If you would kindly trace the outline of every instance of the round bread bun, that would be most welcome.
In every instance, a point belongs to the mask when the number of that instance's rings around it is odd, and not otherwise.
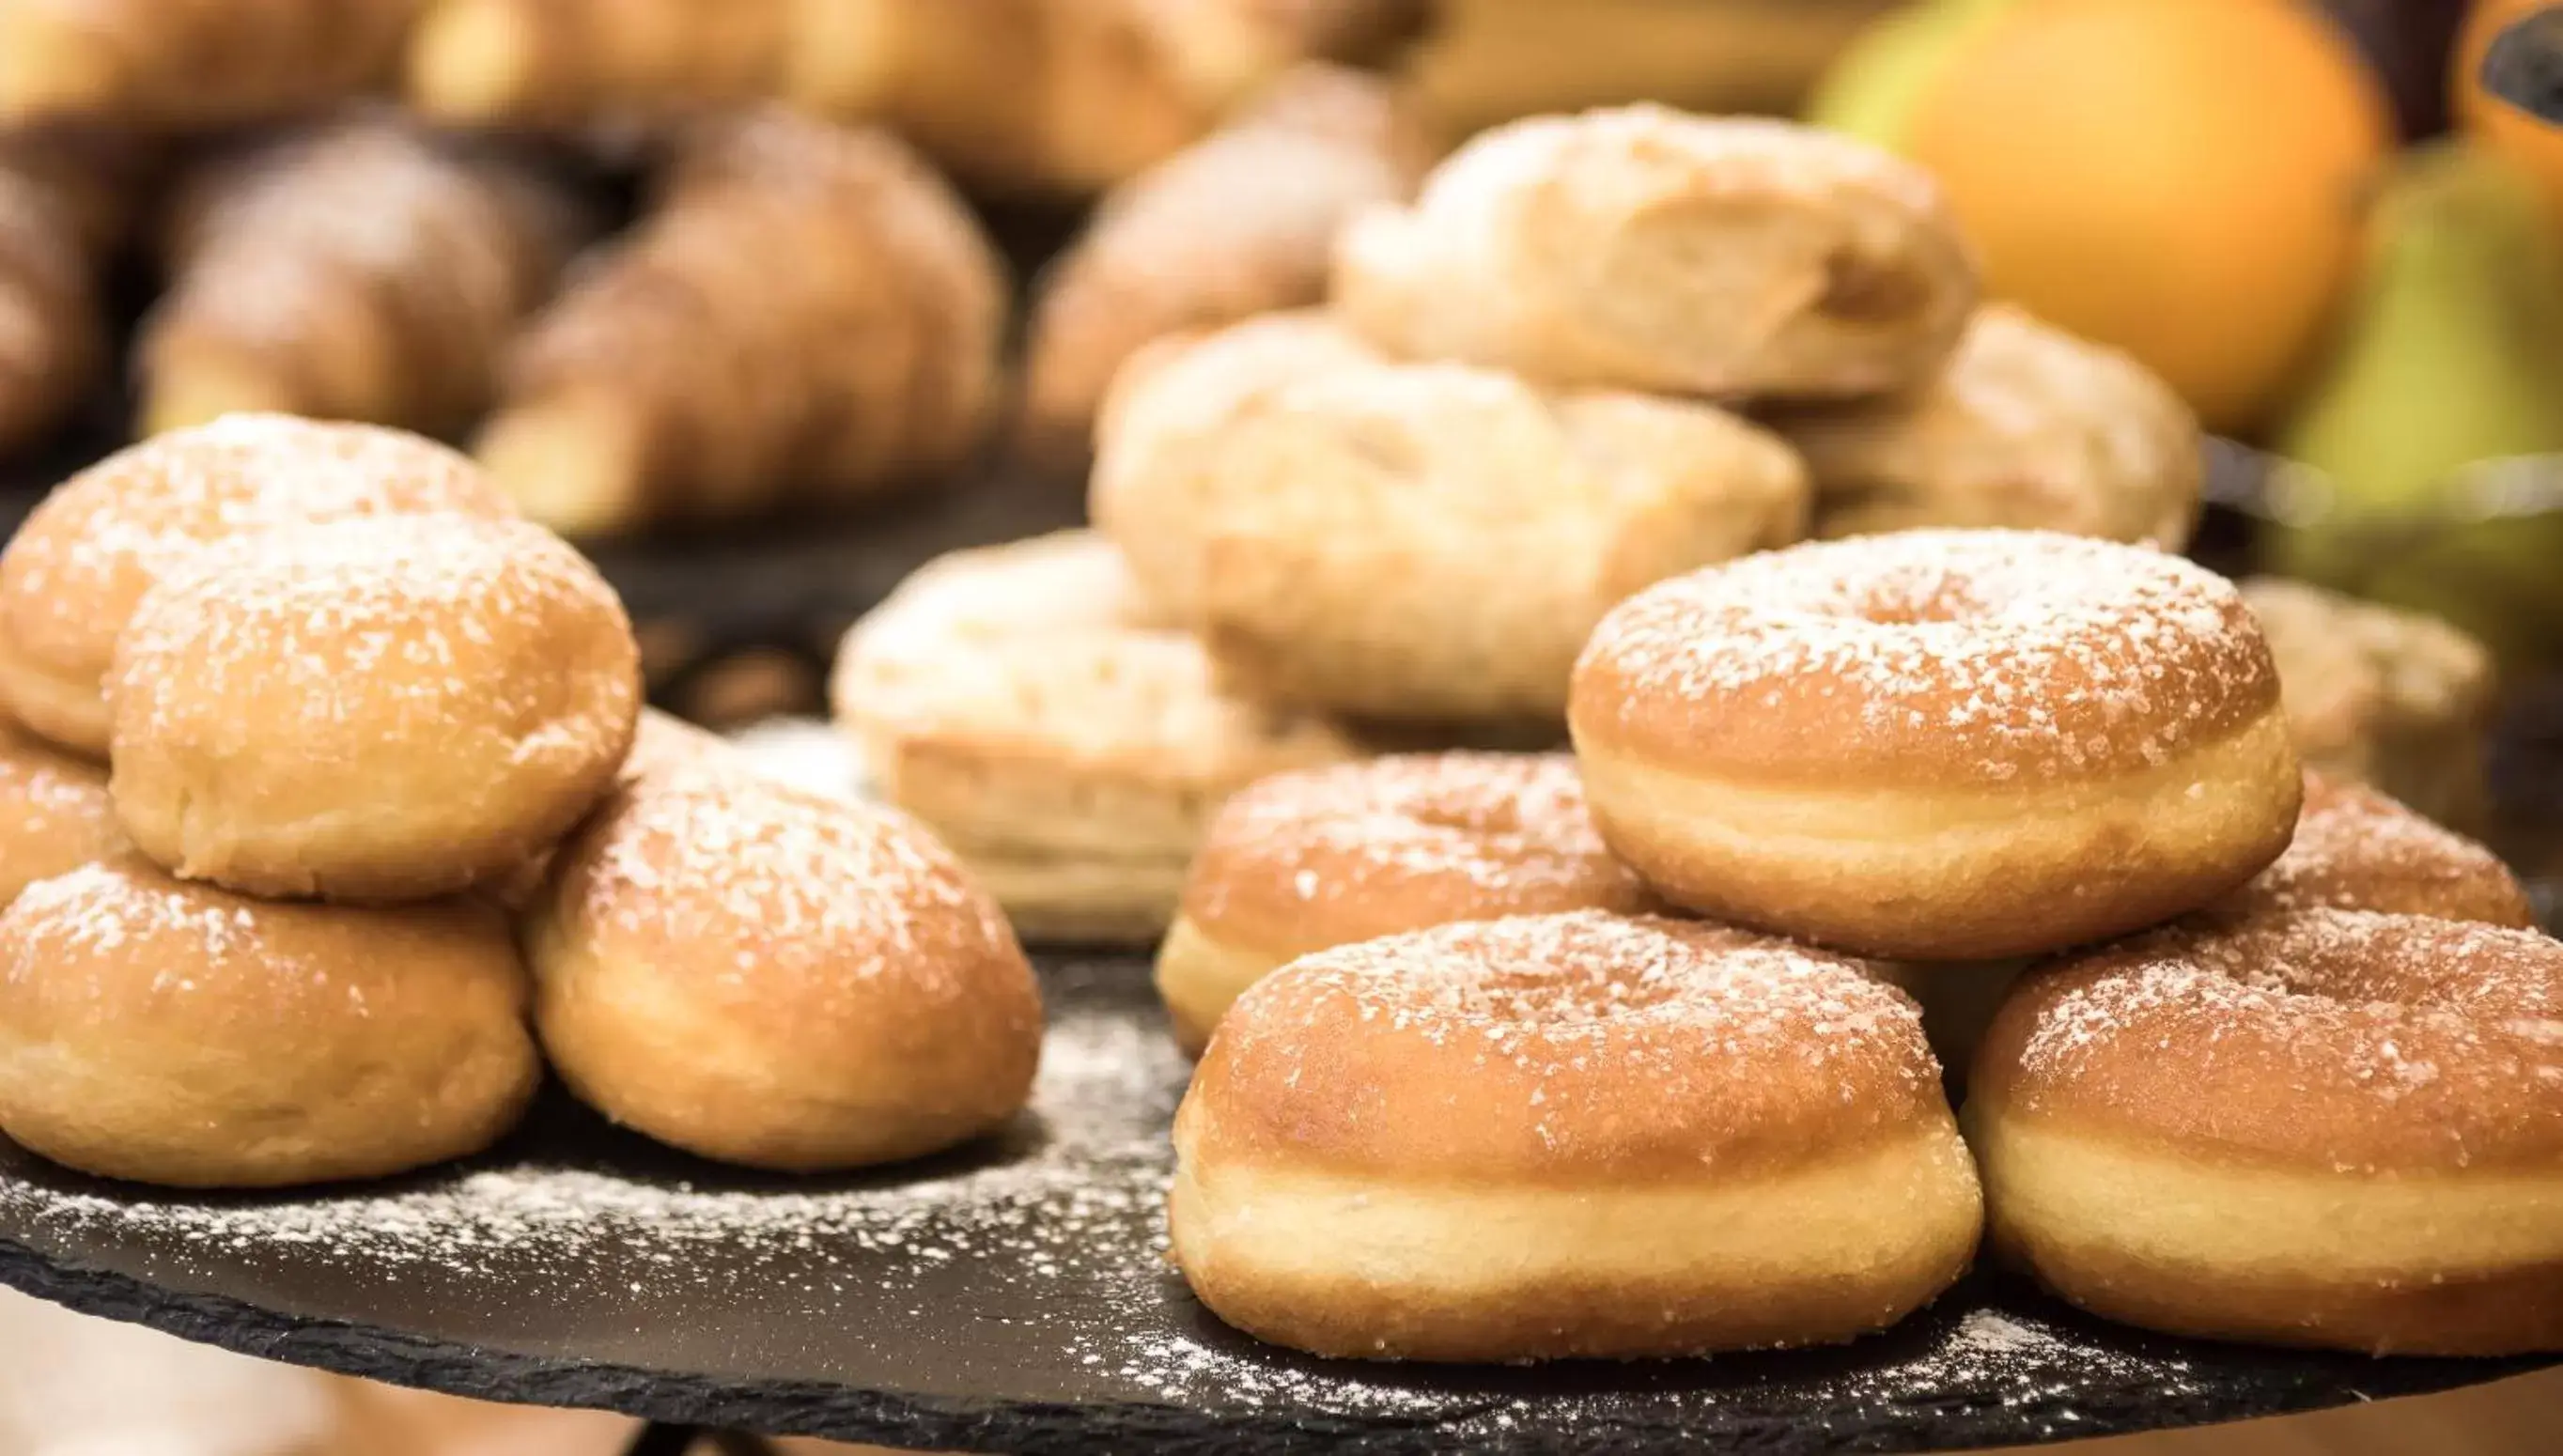
[[[2288,850],[2254,879],[2203,913],[2231,921],[2285,911],[2325,907],[2413,915],[2524,929],[2534,927],[2533,909],[2522,885],[2506,865],[2485,846],[2435,823],[2375,789],[2308,770],[2303,777],[2303,807]]]
[[[212,542],[278,525],[365,516],[454,512],[497,520],[514,516],[513,502],[465,455],[416,436],[362,425],[326,424],[280,416],[238,414],[201,427],[166,434],[118,453],[62,484],[30,516],[0,556],[0,702],[29,729],[101,762],[107,755],[110,727],[102,689],[118,637],[144,594],[162,575]]]
[[[33,884],[0,917],[0,1132],[47,1158],[94,1175],[187,1187],[266,1187],[384,1176],[481,1151],[513,1126],[540,1080],[540,1062],[526,1024],[526,978],[504,916],[468,899],[383,909],[265,902],[174,879],[138,855],[123,855]]]
[[[1889,1325],[1935,1296],[1967,1268],[1980,1231],[1980,1194],[1911,1002],[1849,960],[1728,928],[1583,912],[1452,925],[1329,950],[1297,961],[1247,991],[1218,1027],[1175,1119],[1172,1253],[1195,1292],[1219,1318],[1265,1340],[1326,1356],[1461,1361],[1651,1357],[1840,1341]]]
[[[1642,884],[1608,852],[1593,827],[1573,761],[1567,754],[1449,753],[1403,755],[1266,778],[1226,803],[1190,867],[1179,912],[1158,953],[1155,978],[1180,1045],[1197,1054],[1236,996],[1282,964],[1317,950],[1455,922],[1588,909],[1636,913],[1651,902]]]
[[[418,899],[504,877],[567,832],[614,781],[633,738],[642,692],[637,645],[616,595],[575,551],[533,524],[451,515],[284,527],[208,548],[147,593],[119,644],[111,684],[114,807],[134,844],[177,873],[255,894],[362,900]]]
[[[734,1164],[796,1172],[844,1169],[915,1158],[997,1130],[1025,1106],[1039,1058],[1043,1015],[1032,970],[998,908],[933,837],[902,813],[790,788],[736,766],[708,760],[623,786],[566,846],[524,932],[537,983],[537,1025],[555,1067],[574,1093],[613,1120],[686,1151]]]
[[[914,573],[844,637],[830,686],[837,720],[855,742],[880,796],[927,822],[999,899],[1021,935],[1040,941],[1147,944],[1165,931],[1189,860],[1219,804],[1242,787],[1273,773],[1354,758],[1361,746],[1323,717],[1278,709],[1219,689],[1199,640],[1169,626],[1139,591],[1114,545],[1091,532],[1071,531],[942,556]]]
[[[1966,1124],[1986,1178],[1995,1246],[2065,1298],[2106,1318],[2185,1335],[2398,1354],[2480,1355],[2563,1350],[2563,945],[2534,933],[2421,917],[2320,909],[2265,917],[2236,927],[2184,926],[2053,965],[2027,979],[1996,1019],[1974,1067]]]
[[[1661,584],[1613,611],[1575,668],[1570,723],[1593,812],[1606,840],[1669,900],[1713,916],[1887,960],[1983,960],[2041,953],[2135,930],[2199,907],[2249,880],[2286,847],[2300,804],[2300,779],[2267,646],[2233,587],[2199,567],[2148,549],[2038,532],[1916,531],[1771,552]]]
[[[67,754],[0,721],[0,907],[4,907],[30,884],[128,850],[129,846],[113,813],[104,769]]]

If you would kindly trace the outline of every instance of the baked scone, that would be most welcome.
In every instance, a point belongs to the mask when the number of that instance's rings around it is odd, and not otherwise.
[[[616,792],[564,849],[523,935],[537,984],[536,1017],[545,1049],[570,1089],[614,1121],[698,1155],[760,1168],[799,1172],[845,1169],[920,1156],[996,1130],[1025,1106],[1040,1056],[1043,1014],[1032,969],[995,905],[930,833],[897,811],[793,789],[713,758],[631,782]]]
[[[2052,327],[2007,304],[1980,307],[1948,363],[1926,383],[1898,396],[1870,403],[1774,412],[1767,419],[1805,457],[1816,494],[1814,534],[1837,537],[1922,527],[2008,527],[2049,530],[2179,550],[2186,545],[2198,517],[2204,472],[2203,441],[2196,417],[2170,388],[2131,357]]]
[[[1080,455],[1089,446],[1096,410],[1121,363],[1153,338],[1226,325],[1262,313],[1315,304],[1323,299],[1333,233],[1360,206],[1408,197],[1433,156],[1427,131],[1387,81],[1313,63],[1289,74],[1237,121],[1107,194],[1086,231],[1046,274],[1029,325],[1024,427],[1029,442],[1050,455]]]
[[[113,813],[104,769],[72,756],[4,722],[0,722],[0,909],[30,884],[123,852],[130,847]]]
[[[280,416],[235,416],[198,429],[171,433],[115,454],[64,483],[39,505],[0,554],[0,700],[15,719],[55,742],[102,761],[108,748],[108,713],[100,689],[122,630],[142,596],[162,575],[216,541],[282,524],[374,515],[452,512],[493,519],[513,517],[514,505],[465,456],[419,437],[370,427],[320,424]]]
[[[1441,165],[1410,209],[1376,208],[1339,234],[1331,297],[1349,322],[1394,354],[1501,367],[1545,383],[1720,396],[1844,398],[1894,392],[1923,383],[1949,355],[1977,301],[1976,268],[1928,173],[1882,151],[1839,135],[1766,118],[1701,118],[1647,104],[1516,122],[1479,135]]]
[[[1730,414],[1705,405],[1612,392],[1543,393],[1504,373],[1456,364],[1354,364],[1280,382],[1232,388],[1230,350],[1217,338],[1146,372],[1103,431],[1091,501],[1094,522],[1122,548],[1143,588],[1175,622],[1199,633],[1226,682],[1252,697],[1388,721],[1554,720],[1564,709],[1568,670],[1591,628],[1621,599],[1667,576],[1799,538],[1808,512],[1805,472],[1785,444]]]
[[[136,854],[78,868],[28,887],[0,918],[0,1132],[42,1155],[94,1175],[190,1187],[262,1187],[383,1176],[483,1150],[512,1126],[536,1089],[542,1069],[527,1027],[528,984],[507,922],[493,907],[463,899],[385,909],[275,903],[174,879]]]
[[[2421,814],[2462,829],[2479,827],[2488,809],[2484,755],[2497,686],[2494,659],[2479,641],[2438,619],[2365,602],[2296,581],[2263,576],[2240,584],[2276,661],[2283,701],[2299,754],[2308,766],[2334,777],[2369,783]]]
[[[1187,863],[1219,803],[1242,786],[1274,772],[1351,759],[1360,751],[1348,736],[1318,717],[1272,710],[1217,690],[1199,644],[1166,625],[1144,601],[1112,546],[1088,532],[1071,532],[953,555],[924,567],[848,634],[831,684],[836,716],[859,744],[878,793],[927,822],[973,868],[1029,939],[1114,941],[1153,940],[1171,917]]]
[[[348,520],[278,528],[211,547],[164,578],[141,601],[119,640],[110,681],[112,788],[118,818],[138,848],[177,873],[254,894],[382,901],[416,899],[503,880],[573,827],[616,779],[632,741],[642,693],[638,657],[627,616],[609,586],[571,549],[533,523],[442,516]]]
[[[1655,903],[1637,876],[1608,851],[1592,822],[1571,755],[1457,752],[1386,755],[1366,762],[1277,775],[1249,787],[1223,806],[1187,873],[1180,911],[1157,954],[1154,977],[1180,1046],[1197,1055],[1228,1006],[1248,988],[1290,960],[1333,947],[1460,921],[1586,910],[1636,913]]]

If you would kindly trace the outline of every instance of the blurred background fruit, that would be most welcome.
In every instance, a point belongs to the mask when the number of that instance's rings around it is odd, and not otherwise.
[[[1804,114],[1806,120],[1899,151],[1905,149],[1911,117],[1918,101],[1958,50],[1998,14],[2020,0],[1924,0],[1889,13],[1862,30],[1829,68],[1810,96]]]
[[[2271,442],[2279,453],[2319,473],[2292,480],[2288,509],[2300,522],[2273,535],[2276,561],[2291,572],[2438,614],[2482,637],[2513,660],[2563,646],[2563,478],[2557,479],[2563,454],[2563,225],[2531,173],[2480,137],[2437,141],[2404,154],[2380,189],[2340,336],[2317,380]],[[2540,491],[2555,509],[2531,510]]]
[[[2169,380],[2215,430],[2243,432],[2266,420],[2309,364],[2353,260],[2366,191],[2394,141],[2385,90],[2347,37],[2316,7],[2287,0],[2031,0],[2003,10],[1960,44],[1923,90],[1909,122],[1908,152],[1938,173],[1957,215],[1983,254],[1990,289],[2072,331],[2127,349]]]
[[[2493,38],[2508,25],[2545,6],[2551,0],[2476,0],[2456,43],[2447,82],[2455,117],[2464,130],[2534,177],[2557,210],[2563,210],[2563,130],[2533,116],[2484,91],[2481,78],[2482,62]]]

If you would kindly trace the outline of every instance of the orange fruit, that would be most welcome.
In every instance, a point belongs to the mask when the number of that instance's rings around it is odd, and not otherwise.
[[[2563,206],[2563,128],[2537,118],[2484,91],[2480,79],[2481,62],[2494,37],[2511,22],[2548,4],[2553,0],[2476,0],[2456,42],[2449,83],[2451,106],[2462,127],[2535,178],[2547,194]]]
[[[1952,57],[1918,101],[1907,149],[1935,172],[1983,260],[1989,288],[2066,328],[2129,351],[2167,379],[2214,429],[2240,434],[2267,417],[2306,366],[2353,267],[2367,186],[2394,144],[2389,98],[2350,41],[2313,7],[2290,0],[2037,0],[2005,12]]]

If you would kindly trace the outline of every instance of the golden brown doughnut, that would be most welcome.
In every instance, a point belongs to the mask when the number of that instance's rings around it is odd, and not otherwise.
[[[1025,1105],[1039,1058],[1043,1014],[1031,968],[994,903],[920,825],[897,811],[812,794],[709,759],[622,786],[565,849],[524,933],[537,984],[537,1025],[555,1067],[574,1093],[615,1121],[700,1156],[785,1172],[841,1169],[917,1157],[996,1130]]]
[[[382,1176],[480,1151],[512,1127],[540,1079],[540,1063],[526,1025],[526,977],[503,916],[465,900],[377,909],[264,902],[173,879],[137,855],[125,855],[30,885],[0,918],[0,1132],[46,1157],[92,1174],[180,1186],[261,1187]]]
[[[1177,1115],[1170,1219],[1173,1253],[1191,1287],[1217,1316],[1262,1339],[1329,1356],[1460,1361],[1651,1356],[1846,1340],[1890,1324],[1937,1295],[1966,1268],[1980,1231],[1980,1197],[1911,1002],[1846,959],[1722,927],[1582,912],[1451,925],[1303,957],[1247,992],[1220,1024]]]
[[[8,724],[0,722],[0,909],[28,885],[127,850],[129,846],[113,813],[104,770],[66,754]]]
[[[2329,908],[2415,915],[2528,930],[2535,922],[2526,892],[2510,869],[2485,846],[2437,824],[2372,788],[2305,771],[2303,805],[2293,840],[2282,855],[2249,883],[2202,912],[2228,921],[2289,910]]]
[[[110,685],[114,806],[135,845],[178,873],[255,894],[385,900],[426,897],[504,877],[566,832],[613,782],[632,740],[641,694],[638,650],[615,593],[576,552],[534,524],[445,515],[282,527],[205,549],[146,594],[118,644]]]
[[[1363,763],[1274,776],[1249,788],[1225,804],[1188,870],[1180,909],[1156,957],[1156,981],[1181,1045],[1197,1054],[1229,1004],[1252,984],[1292,959],[1331,947],[1454,922],[1587,909],[1636,913],[1651,899],[1634,875],[1609,854],[1592,825],[1571,756],[1452,752],[1389,756]]]
[[[2301,789],[2267,649],[2233,587],[2198,567],[2148,549],[2038,532],[1926,531],[1801,546],[1694,573],[1642,593],[1606,618],[1575,668],[1570,720],[1594,814],[1606,840],[1667,898],[1697,911],[1865,954],[1903,960],[1979,960],[2038,953],[2129,931],[2195,908],[2251,878],[2286,846]]]
[[[2231,928],[2184,926],[2065,961],[2028,978],[1998,1017],[1974,1066],[1966,1123],[1986,1179],[1995,1245],[2066,1298],[2105,1317],[2181,1334],[2388,1353],[2481,1355],[2563,1349],[2563,945],[2529,932],[2433,919],[2324,909],[2265,917]]]
[[[359,516],[456,512],[493,519],[513,517],[514,504],[464,455],[415,436],[366,426],[322,424],[280,416],[242,415],[160,437],[121,452],[65,482],[38,507],[0,555],[0,700],[22,722],[47,738],[103,761],[108,749],[108,713],[100,692],[118,636],[143,595],[161,575],[211,542],[281,524]]]

